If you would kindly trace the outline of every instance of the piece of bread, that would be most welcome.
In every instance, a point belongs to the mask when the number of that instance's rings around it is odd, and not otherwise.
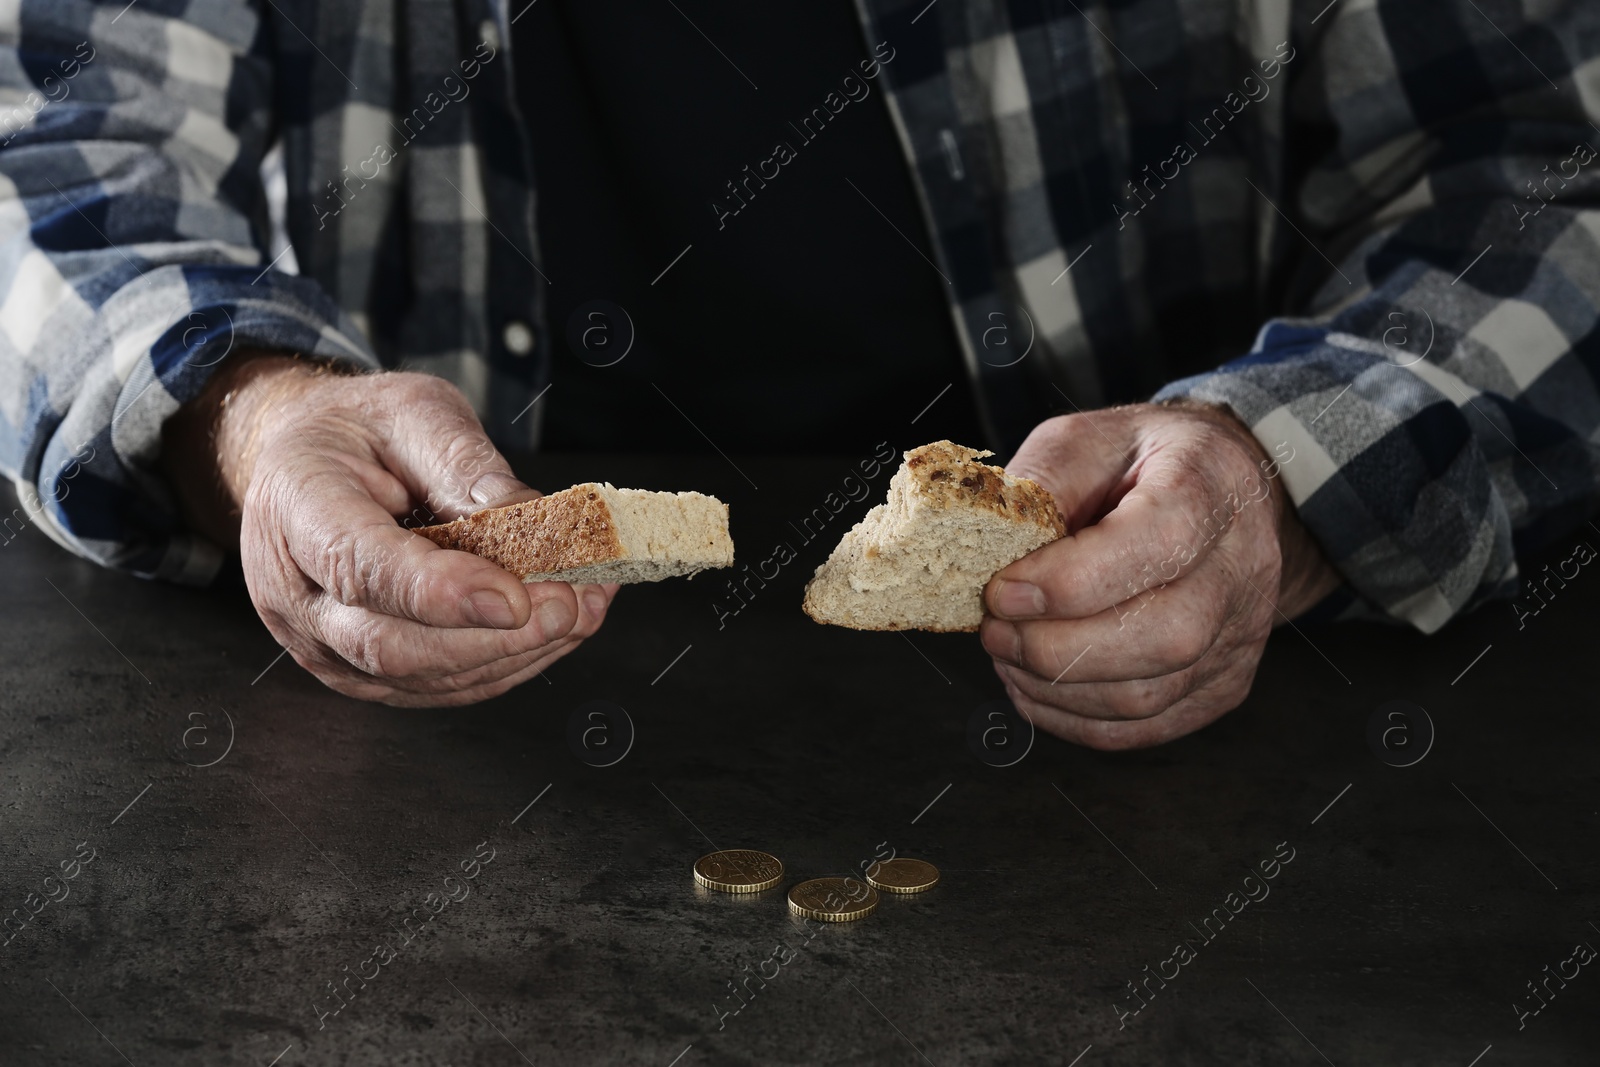
[[[1065,525],[1050,494],[1032,481],[977,461],[992,454],[939,440],[904,453],[905,462],[891,479],[887,503],[875,506],[842,540],[806,587],[803,608],[817,622],[867,630],[977,631],[983,615],[982,590],[996,572],[1035,549],[1064,535]]]
[[[449,523],[419,528],[417,532],[445,548],[471,552],[495,562],[528,582],[542,581],[638,583],[732,566],[734,551],[728,528],[728,506],[715,498],[695,492],[674,493],[615,488],[608,483],[585,483],[532,501],[481,511]]]

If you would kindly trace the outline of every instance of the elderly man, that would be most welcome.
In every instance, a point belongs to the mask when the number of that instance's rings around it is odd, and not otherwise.
[[[7,528],[33,523],[74,552],[146,576],[206,584],[236,560],[264,622],[295,659],[341,693],[396,704],[459,704],[503,693],[596,631],[616,589],[523,584],[485,561],[433,547],[396,520],[444,518],[528,496],[498,447],[700,448],[702,427],[725,451],[848,449],[952,382],[920,429],[998,448],[1054,493],[1072,535],[1021,560],[991,582],[981,638],[1012,698],[1047,730],[1097,748],[1152,744],[1199,728],[1244,699],[1271,626],[1302,614],[1381,616],[1427,630],[1518,585],[1516,556],[1572,529],[1595,505],[1600,215],[1594,208],[1600,103],[1600,7],[1582,0],[1178,0],[1020,5],[981,0],[868,0],[773,5],[467,0],[13,0],[0,11],[6,57],[0,160],[0,461],[25,500]],[[274,225],[268,160],[281,157],[285,207]]]

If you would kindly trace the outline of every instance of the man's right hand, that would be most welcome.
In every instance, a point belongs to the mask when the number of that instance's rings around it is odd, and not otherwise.
[[[289,356],[236,354],[197,397],[166,422],[162,462],[195,529],[226,546],[238,545],[250,595],[267,628],[301,665],[341,694],[401,706],[462,705],[495,696],[532,677],[598,629],[617,586],[524,583],[501,567],[469,553],[446,550],[398,525],[395,517],[414,515],[427,524],[539,496],[513,476],[458,389],[438,377],[418,373],[334,374]]]

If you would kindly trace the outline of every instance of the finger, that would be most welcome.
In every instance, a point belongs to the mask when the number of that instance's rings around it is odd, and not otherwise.
[[[1220,679],[1186,696],[1161,715],[1133,721],[1106,720],[1080,716],[1033,700],[1007,684],[1007,691],[1014,704],[1034,725],[1068,742],[1103,751],[1114,751],[1148,747],[1165,743],[1204,727],[1241,703],[1248,694],[1248,680],[1241,691],[1231,680]]]
[[[1021,696],[1012,696],[1020,711],[1026,708],[1026,714],[1038,728],[1069,742],[1102,751],[1116,751],[1154,746],[1172,740],[1204,725],[1204,721],[1189,723],[1186,716],[1163,716],[1152,719],[1129,721],[1106,720],[1080,716],[1043,705],[1036,704]]]
[[[330,688],[351,698],[407,707],[461,706],[499,694],[538,675],[578,645],[578,640],[565,639],[543,649],[539,655],[510,658],[473,672],[426,681],[412,680],[401,686],[366,673],[346,662],[325,645],[293,646],[291,653],[296,662]]]
[[[1251,446],[1206,420],[1171,418],[1152,420],[1147,407],[1096,412],[1041,424],[1008,468],[1039,480],[1058,495],[1058,505],[1091,525],[1071,526],[1072,535],[1034,552],[997,575],[986,591],[986,603],[993,614],[1011,618],[1088,616],[1136,594],[1145,583],[1169,582],[1205,557],[1245,509],[1268,498],[1271,489]],[[1116,465],[1106,458],[1106,447],[1115,449],[1128,464],[1116,485],[1106,487],[1106,475]],[[1274,521],[1273,508],[1265,508],[1256,521]],[[1102,441],[1098,449],[1088,440],[1091,433]]]
[[[348,665],[392,685],[403,686],[478,669],[510,657],[527,656],[566,636],[547,639],[535,620],[519,630],[444,629],[339,603],[331,597],[317,597],[310,606],[310,630]]]
[[[1136,484],[1123,494],[1111,511],[1094,524],[1040,548],[1000,571],[987,586],[985,601],[991,613],[1004,618],[1083,618],[1095,615],[1155,584],[1170,583],[1205,558],[1247,505],[1265,498],[1228,493],[1214,501],[1206,500],[1204,477],[1195,469],[1194,462],[1170,451],[1148,457],[1142,464]]]
[[[397,525],[391,515],[342,467],[316,456],[303,456],[275,467],[263,479],[261,505],[271,513],[266,522],[277,528],[294,564],[313,582],[343,604],[438,627],[484,627],[517,630],[527,625],[531,616],[539,615],[542,631],[552,639],[570,629],[577,613],[569,588],[556,585],[532,594],[517,577],[483,558],[445,549]]]
[[[433,375],[404,374],[389,378],[396,406],[380,452],[382,460],[419,499],[424,501],[445,521],[483,509],[536,498],[541,495],[513,475],[509,464],[491,442],[465,398],[454,386]]]
[[[559,636],[541,632],[537,615],[518,631],[435,628],[341,604],[325,596],[307,603],[306,628],[320,635],[323,644],[354,669],[378,681],[399,688],[430,692],[453,688],[432,683],[468,674],[472,683],[497,680],[562,642],[575,644],[594,634],[602,623],[608,603],[600,586],[581,586],[569,593],[578,604],[577,621]],[[540,583],[559,587],[564,583]]]
[[[544,628],[538,611],[521,628],[510,630],[483,628],[448,628],[432,626],[342,603],[328,596],[314,598],[307,607],[309,629],[345,661],[366,674],[396,684],[440,678],[479,669],[509,657],[527,657],[569,636],[579,614],[571,589],[559,583],[547,583],[561,586],[564,602],[553,589],[548,604],[568,603],[569,624],[555,633]]]
[[[429,706],[428,701],[448,700],[464,693],[478,691],[513,677],[525,680],[541,673],[542,669],[574,649],[582,642],[577,638],[563,638],[534,652],[507,657],[479,667],[454,674],[428,678],[377,679],[395,694],[409,694],[421,702],[414,702],[409,706]],[[383,702],[392,703],[392,698],[385,697]]]
[[[530,664],[550,664],[597,631],[604,619],[604,607],[597,613],[588,609],[595,603],[594,591],[603,591],[601,586],[592,591],[586,590],[578,599],[586,607],[573,629],[561,639],[533,650],[514,648],[504,657],[456,672],[422,671],[403,677],[376,674],[364,669],[326,643],[304,640],[299,629],[291,626],[276,612],[262,613],[270,631],[295,653],[295,658],[325,682],[345,694],[394,704],[397,693],[410,693],[422,697],[445,697],[495,684],[512,675],[532,677],[526,672]],[[414,648],[404,644],[412,635],[400,634],[393,639],[401,642],[402,653]],[[407,706],[430,706],[412,701]]]
[[[598,631],[609,608],[610,599],[603,585],[577,585],[572,587],[580,609],[577,622],[567,634],[558,640],[531,652],[519,651],[476,669],[442,677],[409,679],[400,687],[420,693],[448,694],[461,689],[480,687],[487,683],[494,683],[511,674],[522,672],[532,656],[534,662],[552,662]],[[610,589],[614,592],[617,586],[611,584]]]
[[[498,696],[540,675],[550,666],[576,646],[576,642],[554,648],[544,656],[499,679],[465,688],[434,692],[416,692],[395,690],[380,699],[382,703],[397,707],[461,707]]]
[[[377,464],[342,451],[328,453],[328,458],[342,465],[382,509],[392,516],[406,515],[411,509],[411,495],[405,486],[391,473]]]
[[[1206,567],[1171,583],[1157,584],[1099,614],[1081,619],[1042,619],[1011,621],[986,615],[979,629],[984,648],[995,658],[1053,683],[1107,682],[1158,677],[1186,669],[1204,658],[1237,610],[1220,573]]]
[[[597,632],[608,611],[612,597],[606,594],[604,585],[581,583],[567,586],[572,592],[574,601],[578,608],[577,620],[563,637],[578,639],[587,638]],[[542,585],[566,585],[566,583],[548,583],[530,583],[530,588]]]
[[[1166,712],[1200,684],[1205,672],[1195,668],[1162,677],[1113,682],[1055,684],[1004,663],[996,663],[995,669],[1005,683],[1024,697],[1041,706],[1049,707],[1084,718],[1117,721],[1148,719]]]
[[[590,619],[593,627],[597,628],[606,615],[620,585],[616,583],[603,583],[601,584],[579,584],[572,587],[578,602],[582,609],[582,616],[574,630],[575,634],[581,632]],[[581,636],[589,636],[586,632]]]

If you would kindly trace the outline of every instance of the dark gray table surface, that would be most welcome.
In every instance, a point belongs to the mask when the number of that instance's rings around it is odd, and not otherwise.
[[[184,590],[106,573],[71,558],[31,527],[1,548],[0,888],[14,916],[0,955],[2,1064],[738,1064],[1592,1064],[1600,1061],[1600,968],[1570,962],[1579,943],[1600,944],[1595,613],[1600,578],[1586,570],[1523,627],[1499,604],[1429,637],[1369,625],[1278,631],[1247,703],[1208,729],[1157,750],[1103,755],[1040,736],[1014,766],[987,766],[969,744],[969,719],[1003,692],[974,636],[859,633],[817,626],[799,612],[801,585],[837,538],[885,489],[887,473],[808,545],[791,527],[841,486],[858,456],[806,461],[544,457],[527,470],[546,489],[594,478],[647,488],[710,490],[731,503],[740,562],[760,563],[784,540],[800,554],[718,630],[718,577],[624,589],[603,632],[538,680],[465,710],[396,710],[337,697],[280,653],[242,592]],[[783,888],[804,877],[846,872],[890,848],[937,863],[944,882],[923,896],[887,898],[868,920],[810,930],[787,915]],[[695,890],[689,869],[712,846],[767,849],[788,865],[784,886],[745,899]],[[1426,708],[1437,735],[1420,763],[1390,767],[1368,743],[1374,709],[1397,698]],[[1261,861],[1292,851],[1263,898],[1198,932]],[[629,749],[622,719],[585,720],[597,699],[623,707],[635,730]],[[1176,969],[1178,975],[1137,1001],[1127,983]],[[572,716],[607,730],[569,745]],[[1587,527],[1547,558],[1600,537]],[[1539,1013],[1528,982],[1552,990]],[[1167,964],[1186,938],[1193,958]]]

